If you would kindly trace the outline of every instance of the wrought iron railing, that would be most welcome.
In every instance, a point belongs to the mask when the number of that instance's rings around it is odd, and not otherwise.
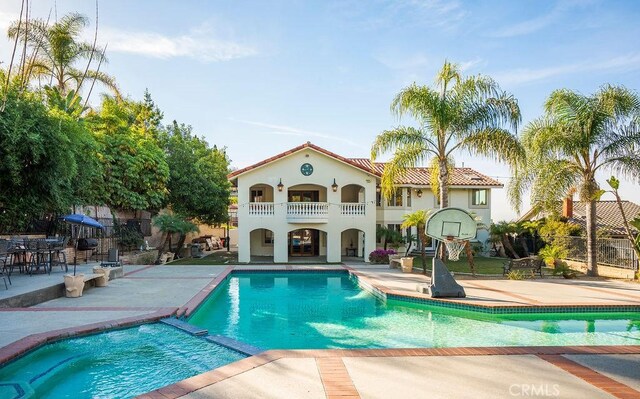
[[[604,238],[598,238],[596,241],[596,249],[597,263],[599,264],[627,269],[638,270],[638,260],[632,246],[631,242],[626,239]],[[587,262],[587,246],[585,237],[560,237],[555,240],[561,240],[567,247],[569,251],[568,259],[583,262]]]

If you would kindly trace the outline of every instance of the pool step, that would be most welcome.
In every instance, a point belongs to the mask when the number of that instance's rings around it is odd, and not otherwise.
[[[210,342],[220,345],[244,354],[251,356],[255,355],[264,351],[264,349],[247,344],[225,336],[219,335],[208,335],[205,339]]]
[[[196,336],[203,336],[208,334],[207,330],[190,324],[181,320],[174,318],[166,318],[159,321],[165,324],[170,325],[183,331],[189,334]]]

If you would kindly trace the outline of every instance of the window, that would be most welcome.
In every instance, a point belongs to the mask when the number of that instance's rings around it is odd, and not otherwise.
[[[488,190],[486,189],[473,189],[471,192],[471,205],[474,206],[484,206],[488,205]]]
[[[407,188],[407,199],[406,204],[407,207],[411,207],[411,199],[412,193],[411,195],[412,190],[411,188]]]
[[[378,207],[382,206],[382,196],[380,191],[377,191],[376,194],[376,206]]]
[[[271,245],[274,243],[273,231],[269,230],[264,230],[264,244]]]
[[[403,194],[404,190],[401,188],[397,188],[394,192],[391,197],[387,199],[387,206],[395,207],[399,207],[403,206]]]
[[[260,190],[251,190],[251,195],[250,202],[263,202],[263,192],[260,188]]]
[[[382,237],[378,234],[376,234],[376,242],[377,244],[381,244],[382,242]],[[376,224],[376,232],[380,231],[378,230],[383,226],[380,224]]]

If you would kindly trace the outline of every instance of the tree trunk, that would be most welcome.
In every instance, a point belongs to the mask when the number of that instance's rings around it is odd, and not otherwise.
[[[180,234],[175,253],[175,258],[180,258],[180,252],[184,245],[184,243],[186,239],[186,234]]]
[[[448,207],[448,173],[447,164],[446,160],[439,160],[439,174],[438,179],[439,183],[439,187],[440,209]]]
[[[529,257],[530,255],[528,248],[526,237],[520,235],[518,238],[522,246],[524,251],[525,257]]]
[[[421,247],[421,255],[423,270],[423,274],[426,275],[426,269],[427,265],[426,264],[427,262],[426,253],[427,237],[424,230],[424,227],[418,227],[418,233],[422,244]]]
[[[597,254],[596,231],[596,216],[595,201],[591,198],[586,205],[586,218],[587,240],[587,274],[590,276],[598,276],[597,265]]]
[[[475,266],[473,254],[470,243],[469,241],[465,241],[465,249],[468,262],[469,263],[472,274],[475,278],[476,275]]]
[[[506,253],[507,251],[512,255],[514,259],[519,259],[520,257],[516,252],[510,242],[509,237],[507,234],[503,234],[502,236],[501,234],[501,240],[503,247]]]
[[[170,239],[170,233],[164,233],[165,235],[164,239],[160,241],[162,243],[158,249],[158,255],[155,263],[159,263],[162,255],[166,250],[167,246],[169,245]]]

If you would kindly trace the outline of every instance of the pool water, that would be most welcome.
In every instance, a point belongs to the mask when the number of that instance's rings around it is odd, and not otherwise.
[[[490,346],[640,345],[640,313],[576,313],[495,315],[391,300],[384,302],[358,287],[355,279],[344,273],[306,273],[242,273],[233,275],[207,299],[189,319],[190,323],[209,330],[210,335],[220,334],[266,349],[379,348]]]
[[[190,377],[241,359],[246,356],[199,338],[189,335],[173,327],[157,324],[150,324],[131,328],[65,340],[47,345],[38,349],[0,369],[0,398],[129,398]]]

